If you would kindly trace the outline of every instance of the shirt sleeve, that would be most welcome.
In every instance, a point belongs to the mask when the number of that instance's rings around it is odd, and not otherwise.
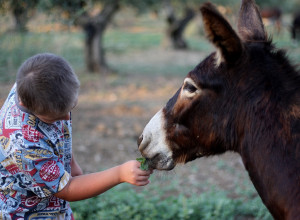
[[[63,161],[63,152],[59,152],[59,150],[56,145],[59,145],[60,142],[55,143],[46,137],[39,131],[32,127],[23,127],[22,131],[24,139],[24,148],[23,148],[16,152],[16,158],[20,158],[22,169],[26,177],[24,180],[27,179],[27,188],[33,192],[39,197],[47,197],[52,195],[58,192],[64,188],[67,184],[70,178],[70,174],[66,170]]]
[[[28,189],[35,193],[39,197],[46,197],[56,193],[64,188],[68,182],[70,178],[70,174],[66,171],[65,172],[64,166],[61,162],[58,157],[54,155],[49,151],[39,148],[32,147],[27,149],[23,149],[21,152],[22,161],[22,165],[25,169],[22,170],[29,181],[30,185],[26,184]],[[22,178],[25,180],[27,178]]]

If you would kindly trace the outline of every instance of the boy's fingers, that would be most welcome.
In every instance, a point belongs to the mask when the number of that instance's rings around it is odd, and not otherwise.
[[[148,180],[150,176],[149,175],[147,176],[140,176],[136,179],[139,180]]]
[[[139,174],[142,176],[148,176],[152,174],[152,172],[150,171],[143,171]]]
[[[144,186],[150,183],[150,181],[148,180],[146,181],[141,181],[137,182],[137,185],[140,186]]]

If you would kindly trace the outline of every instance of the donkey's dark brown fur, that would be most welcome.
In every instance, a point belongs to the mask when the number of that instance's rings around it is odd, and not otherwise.
[[[252,181],[264,203],[275,219],[286,219],[293,220],[300,219],[300,79],[299,74],[286,57],[284,52],[275,48],[265,31],[259,11],[253,0],[243,0],[239,16],[237,33],[211,3],[205,3],[201,8],[204,24],[208,39],[216,46],[217,52],[213,53],[205,59],[189,73],[183,85],[162,110],[164,137],[167,148],[160,147],[157,152],[151,149],[158,145],[146,129],[140,139],[140,149],[143,155],[151,161],[154,168],[164,169],[163,164],[169,164],[165,169],[172,169],[176,164],[181,162],[185,163],[199,157],[219,154],[229,150],[239,153]]]

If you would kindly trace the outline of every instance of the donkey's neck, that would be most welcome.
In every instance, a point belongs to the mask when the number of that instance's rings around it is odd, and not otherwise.
[[[292,210],[294,209],[296,214],[300,212],[300,189],[299,185],[300,181],[300,150],[298,155],[295,150],[300,147],[295,145],[285,146],[280,146],[280,143],[273,142],[273,145],[264,146],[264,140],[262,140],[251,146],[249,145],[243,147],[240,153],[251,180],[263,201],[273,215],[275,219],[289,219],[285,212],[289,209]],[[299,217],[292,216],[294,217],[290,219],[300,219],[300,215]]]

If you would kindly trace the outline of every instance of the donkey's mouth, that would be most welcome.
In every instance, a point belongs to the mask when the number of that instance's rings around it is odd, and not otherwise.
[[[161,154],[156,154],[154,157],[150,158],[146,158],[146,163],[147,161],[148,166],[150,169],[165,170],[171,170],[177,165],[171,157],[166,157],[165,155]]]

